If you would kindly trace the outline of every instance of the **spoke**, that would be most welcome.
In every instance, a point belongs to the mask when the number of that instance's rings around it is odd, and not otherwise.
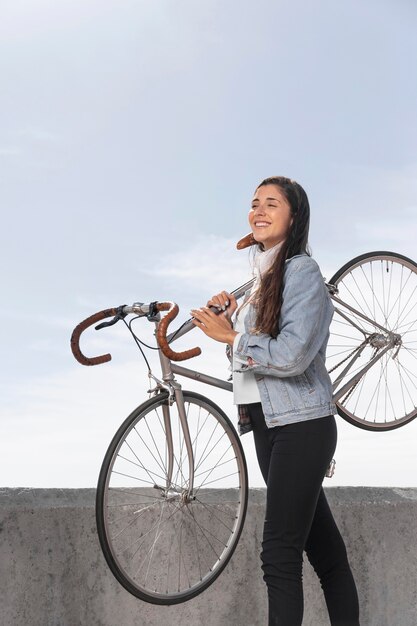
[[[348,348],[347,350],[340,350],[340,352],[335,352],[327,355],[326,358],[326,362],[328,362],[333,360],[337,357],[347,353],[351,353],[352,352],[352,348]],[[330,366],[330,370],[333,371],[345,363],[346,363],[346,359],[342,359],[342,360],[335,364]],[[336,346],[330,346],[333,348]]]
[[[219,464],[222,465],[223,464],[219,462],[221,462],[223,458],[232,448],[231,443],[228,448],[224,451],[222,455],[218,460],[216,464],[210,469],[212,470],[207,470],[202,473],[207,473],[207,471],[209,471],[208,475],[206,477],[203,482],[200,486],[201,487],[215,470],[216,470],[219,465]],[[229,462],[237,459],[235,457],[231,459],[230,458]]]
[[[346,321],[342,314],[341,310],[335,307],[335,312],[337,316],[335,315],[332,320],[332,324],[338,324],[342,326],[347,326],[351,330],[355,329],[361,333],[366,334],[365,328],[359,324],[364,324],[365,321],[356,314],[349,310],[349,315],[351,315],[353,319]]]
[[[204,458],[203,455],[205,455],[207,449],[216,430],[220,423],[216,422],[215,426],[205,446],[200,459],[196,464],[195,467],[195,471],[197,471],[197,470],[207,456],[207,454]],[[223,433],[224,435],[224,430]]]
[[[417,305],[417,301],[414,301],[414,303],[412,307],[408,310],[406,314],[404,314],[404,312],[407,306],[411,299],[414,295],[417,289],[417,285],[413,291],[408,300],[404,308],[400,318],[398,320],[398,324],[396,328],[397,329],[402,327],[403,326],[406,319],[410,313],[414,310]]]
[[[405,315],[404,312],[407,308],[408,305],[412,299],[417,289],[417,285],[416,285],[413,290],[411,294],[409,296],[407,301],[403,307],[401,312],[402,313],[398,312],[398,326],[402,325],[401,324],[415,307],[415,303],[408,312]]]
[[[152,485],[152,487],[154,486],[155,482],[154,480],[148,481],[144,479],[141,479],[137,477],[112,469],[112,473],[115,474],[126,477],[126,478],[130,478],[141,483],[144,483]]]
[[[374,391],[371,397],[368,405],[364,414],[364,416],[362,419],[366,420],[366,417],[368,413],[370,407],[372,403],[373,399],[379,388],[381,381],[381,377],[379,377],[379,381],[376,386]],[[350,396],[348,399],[349,402],[350,398]],[[377,405],[378,403],[378,398],[377,400]],[[365,376],[366,378],[366,373]]]
[[[131,491],[124,489],[120,487],[115,487],[109,486],[109,492],[115,490],[116,494],[123,493],[137,497],[145,497],[153,499],[160,499],[160,496],[154,496],[146,494],[140,491]],[[106,506],[118,506],[116,505],[109,505],[109,504]],[[133,504],[131,503],[126,503],[129,504]]]
[[[395,410],[392,401],[392,399],[388,383],[388,371],[387,367],[388,363],[388,359],[389,357],[387,353],[383,356],[385,357],[386,365],[384,374],[385,378],[385,422],[387,421],[386,417],[387,411],[387,395],[389,398],[392,409],[394,419],[395,417]]]
[[[166,474],[166,467],[161,466],[158,461],[158,460],[152,452],[149,447],[140,434],[137,429],[137,424],[134,428],[134,429],[137,434],[139,438],[147,449],[148,451],[151,455],[155,462],[161,470],[162,472]],[[134,453],[126,438],[125,442],[135,455],[137,459],[138,458],[135,453]]]
[[[377,419],[377,415],[379,400],[381,387],[381,383],[383,378],[383,363],[381,359],[379,363],[380,367],[380,372],[378,380],[378,384],[373,395],[375,395],[375,392],[377,392],[374,417],[374,423],[376,423]],[[372,402],[372,397],[371,400]],[[369,406],[368,409],[369,411]]]
[[[368,316],[368,314],[363,308],[361,304],[353,294],[349,287],[342,281],[341,283],[351,296],[353,300],[358,307],[362,312],[364,315]],[[352,278],[354,281],[357,288],[357,286],[356,281],[352,273]],[[358,293],[361,293],[360,289]]]
[[[196,428],[197,434],[193,442],[192,441],[192,446],[194,453],[194,462],[198,457],[198,439],[199,427],[201,415],[201,406],[199,406],[197,423],[197,427]],[[196,470],[194,468],[194,474],[196,474]],[[194,443],[195,441],[195,445],[194,447]]]
[[[169,591],[170,572],[171,560],[171,554],[173,550],[173,542],[170,542],[169,546],[169,550],[167,560],[167,567],[166,586],[166,593],[170,592]]]
[[[332,332],[332,336],[335,336],[345,338],[355,342],[358,341],[357,335],[356,337],[353,337],[346,335],[340,333]]]
[[[363,290],[357,285],[356,278],[352,272],[352,278],[359,292],[360,293],[368,311],[367,314],[364,309],[359,305],[359,301],[357,301],[358,304],[363,313],[368,317],[373,315],[373,312],[363,294]],[[384,311],[375,295],[375,293],[368,279],[363,270],[362,266],[359,266],[371,290],[374,302],[375,300],[378,306],[381,311],[384,318],[385,319]]]
[[[361,384],[357,386],[358,390],[357,399],[353,413],[356,414],[356,411],[359,400],[361,396],[361,392],[363,388],[366,377],[366,375],[364,375],[360,383]]]
[[[384,261],[381,261],[381,272],[382,292],[382,302],[383,306],[382,307],[385,323],[387,322],[386,318],[385,309],[385,287],[384,274],[384,270],[383,265]]]
[[[158,539],[158,529],[160,534],[161,520],[163,511],[163,507],[161,507],[161,511],[159,517],[157,530],[155,534],[155,538],[153,541],[149,555],[148,566],[146,571],[145,582],[145,586],[148,580],[149,570],[151,566],[152,559],[155,549],[156,540]]]
[[[119,532],[114,535],[112,535],[112,540],[118,539],[124,532],[134,524],[135,524],[142,514],[154,507],[157,503],[153,503],[135,513],[139,513],[140,514],[135,514],[135,516],[129,524],[122,528]],[[109,523],[113,524],[113,520],[108,519]]]
[[[196,443],[201,431],[202,431],[207,422],[208,419],[211,414],[208,410],[207,413],[207,414],[205,419],[199,430],[197,427],[197,431],[194,439],[192,442],[192,446],[194,450],[194,444]],[[198,422],[200,419],[200,411],[199,414],[199,418]],[[199,407],[200,409],[201,411],[201,407]]]
[[[226,431],[223,430],[223,431],[219,439],[213,445],[210,450],[206,454],[204,458],[201,458],[195,469],[199,469],[200,467],[214,450],[219,447],[220,441],[226,436]],[[223,458],[224,454],[232,448],[230,441],[229,440],[229,445],[226,449],[221,458]]]
[[[391,260],[391,269],[389,273],[390,275],[389,286],[387,300],[387,304],[386,311],[388,311],[386,320],[387,319],[388,320],[389,316],[389,303],[390,299],[392,282],[393,272],[393,263]],[[388,270],[388,264],[387,266],[387,272]],[[387,320],[387,325],[388,327],[388,322]]]
[[[409,348],[405,345],[403,343],[402,347],[407,351],[407,353],[411,355],[416,361],[417,359],[416,355],[413,354],[414,350]]]
[[[220,558],[219,554],[216,551],[209,539],[207,535],[208,535],[214,539],[225,548],[228,546],[223,542],[214,534],[208,529],[200,523],[199,523],[195,517],[196,516],[192,516],[195,523],[200,530],[216,557],[218,561]],[[187,510],[190,514],[190,512],[187,506]]]
[[[400,316],[401,298],[403,291],[402,283],[403,277],[404,267],[402,264],[401,271],[401,280],[399,292],[398,301],[398,310],[397,319],[399,322]],[[411,271],[409,275],[410,277],[411,275]],[[398,329],[398,324],[397,327]]]
[[[373,312],[363,295],[363,290],[359,288],[356,282],[354,275],[352,273],[352,277],[355,283],[365,302],[369,312],[371,319],[373,313],[373,319],[376,319],[375,306],[375,299],[381,311],[385,321],[385,317],[384,308],[381,308],[380,304],[375,295],[375,291],[364,271],[361,264],[360,268],[365,279],[369,286],[372,294]],[[382,284],[383,282],[383,272],[382,274]]]
[[[417,385],[412,379],[412,377],[416,379],[417,381],[417,375],[404,366],[402,363],[398,362],[400,366],[404,371],[407,375],[410,381],[414,386],[416,389],[417,391]]]
[[[198,493],[203,486],[204,485],[212,484],[219,481],[229,477],[239,475],[239,471],[237,471],[232,473],[210,481],[206,483],[207,482],[203,481],[196,492],[196,494]]]
[[[136,516],[134,520],[120,532],[124,532],[136,519],[136,518],[141,516],[143,513],[148,511],[157,505],[162,505],[165,501],[159,498],[159,501],[148,504],[142,508],[136,508],[139,506],[146,503],[133,503],[123,504],[107,505],[105,508],[112,511],[112,513],[117,512],[118,508],[127,506],[137,510],[129,510],[122,514],[117,518],[108,516],[108,520],[109,524],[114,525],[126,518],[131,517],[132,515]],[[112,538],[117,538],[120,533],[119,533]]]
[[[405,400],[403,385],[402,378],[400,370],[398,361],[396,359],[395,361],[395,365],[396,365],[399,378],[400,382],[401,391],[403,402],[404,411],[404,415],[408,414],[407,413],[406,405]],[[407,391],[409,394],[408,390]]]
[[[136,461],[131,460],[119,453],[118,453],[117,457],[118,459],[122,459],[127,462],[141,469],[145,470],[151,480],[153,480],[153,476],[155,476],[163,480],[166,478],[162,476],[154,471],[150,469],[149,470],[141,463],[131,447],[130,446],[127,441],[125,442],[131,450],[134,455],[138,460],[138,463],[134,462]]]
[[[178,592],[181,588],[181,582],[180,584],[181,578],[181,569],[182,557],[181,559],[182,552],[181,548],[182,534],[183,516],[181,519],[180,526],[179,548],[179,552],[180,558],[178,558],[178,584],[177,586]]]
[[[414,328],[412,327],[416,324],[417,318],[416,319],[409,322],[403,324],[395,329],[395,332],[399,332],[398,331],[403,328],[407,328],[407,330],[402,332],[402,336],[409,333]]]
[[[167,468],[163,460],[159,451],[159,447],[156,443],[152,432],[149,426],[147,419],[147,417],[144,418],[147,429],[152,439],[155,448],[161,462],[162,466],[160,466],[166,477],[167,472]]]
[[[159,536],[161,535],[163,527],[166,526],[171,519],[173,517],[181,510],[178,506],[165,520],[162,524],[159,518],[148,531],[142,535],[135,541],[131,545],[139,544],[136,549],[132,555],[132,559],[136,555],[144,541],[154,530],[157,527],[159,527]],[[143,565],[155,542],[155,541],[150,547],[143,560],[141,565],[136,572],[135,577]],[[168,503],[164,502],[165,508],[167,508],[166,504]],[[161,510],[160,518],[163,511]]]
[[[402,333],[402,337],[403,337],[413,331],[415,332],[414,326],[417,324],[417,319],[412,322],[407,331],[403,332]]]
[[[210,511],[210,513],[211,517],[216,519],[218,521],[231,533],[233,532],[233,528],[230,527],[213,512],[213,508],[216,512],[218,510],[213,506],[215,505],[209,505],[197,498],[197,501],[206,509]],[[234,514],[234,519],[236,519],[236,517]]]
[[[194,535],[195,547],[196,548],[195,553],[197,555],[197,559],[199,571],[199,577],[201,582],[202,578],[202,573],[200,557],[200,552],[197,539],[197,535],[195,527],[195,521],[194,519],[194,524],[191,524],[192,531]],[[187,507],[188,513],[189,511],[190,516],[194,518],[194,513]]]
[[[217,468],[227,464],[228,463],[236,461],[236,457],[235,456],[232,458],[228,459],[228,460],[221,463],[217,462],[214,468],[210,468],[202,471],[197,474],[195,474],[194,478],[200,477],[202,475],[212,471]]]
[[[334,310],[335,314],[331,323],[336,323],[340,326],[347,326],[351,331],[356,330],[366,336],[370,332],[366,330],[365,324],[368,325],[374,326],[374,322],[368,318],[364,319],[360,316],[360,312],[353,308],[353,312],[349,307],[351,305],[347,302],[339,301]],[[344,306],[346,310],[345,312],[338,306]],[[344,328],[340,328],[341,332]]]
[[[374,289],[373,272],[373,262],[370,263],[371,277],[371,289],[372,293],[374,293]],[[375,302],[375,300],[374,297],[372,301],[373,305],[373,319],[376,319]]]
[[[145,585],[147,578],[157,538],[159,538],[162,532],[162,528],[167,522],[171,516],[161,525],[161,521],[163,512],[163,508],[162,507],[159,518],[148,532],[141,536],[139,540],[139,544],[132,556],[133,557],[137,554],[146,536],[147,536],[156,528],[156,532],[155,537],[148,550],[144,556],[141,563],[139,567],[134,574],[135,579],[146,562],[149,555],[149,561],[146,573],[145,581]],[[172,514],[173,516],[175,512]],[[133,543],[137,543],[137,541]]]
[[[156,413],[158,421],[160,426],[165,440],[167,435],[166,432],[165,427],[163,423],[163,420],[160,415],[158,409],[158,407],[155,407],[154,412]],[[165,463],[164,464],[165,466]]]

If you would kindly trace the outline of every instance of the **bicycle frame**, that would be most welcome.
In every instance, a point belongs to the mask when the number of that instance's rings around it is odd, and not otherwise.
[[[325,283],[331,298],[336,303],[335,312],[340,315],[357,329],[364,334],[364,340],[333,384],[333,399],[335,403],[350,390],[361,378],[386,352],[399,343],[401,337],[387,329],[337,297],[337,288],[329,283]],[[194,471],[194,458],[181,386],[175,379],[175,374],[229,391],[233,390],[233,383],[175,364],[159,350],[163,384],[175,398],[184,435],[189,462],[189,486],[187,497],[192,498]],[[172,434],[169,415],[169,405],[164,408],[164,419],[168,444],[168,458],[167,490],[171,488],[172,470],[174,462]],[[368,344],[377,348],[375,355],[341,387],[336,389]],[[344,312],[343,308],[379,330],[384,334],[367,333]],[[169,344],[195,328],[190,319],[181,329],[170,334],[167,338]],[[236,299],[240,298],[253,286],[254,278],[232,292]]]

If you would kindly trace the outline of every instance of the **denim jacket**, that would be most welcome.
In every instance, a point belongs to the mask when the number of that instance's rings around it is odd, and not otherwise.
[[[279,319],[279,331],[276,339],[267,334],[250,332],[255,322],[256,312],[251,304],[245,319],[245,332],[238,336],[234,345],[234,354],[240,359],[252,358],[252,363],[243,367],[254,372],[256,379],[267,426],[272,427],[322,417],[336,413],[336,408],[332,399],[332,384],[325,366],[325,355],[329,334],[329,328],[334,309],[317,262],[306,254],[294,256],[286,261],[283,281],[283,296]]]

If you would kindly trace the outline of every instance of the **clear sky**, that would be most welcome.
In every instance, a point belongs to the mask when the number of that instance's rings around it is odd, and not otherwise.
[[[327,279],[351,257],[372,250],[395,250],[416,260],[417,206],[417,82],[415,78],[417,6],[413,0],[259,0],[255,3],[244,0],[3,0],[0,5],[0,170],[2,299],[0,332],[3,357],[1,367],[0,484],[4,486],[62,487],[93,486],[107,445],[122,420],[144,398],[147,385],[144,366],[123,328],[88,336],[83,345],[87,353],[113,352],[113,362],[97,368],[82,368],[69,353],[69,336],[75,324],[97,310],[129,302],[174,299],[183,307],[182,319],[218,289],[231,289],[249,276],[248,255],[235,250],[235,241],[248,232],[247,214],[253,188],[267,175],[282,174],[296,179],[306,188],[312,209],[311,247]],[[417,486],[416,422],[391,433],[367,433],[340,421],[336,476],[325,484]],[[195,331],[183,344],[203,344],[205,359],[197,359],[194,366],[228,376],[222,347],[203,341]],[[248,435],[245,445],[251,466],[252,485],[261,485]],[[218,398],[235,419],[230,397],[206,391]]]

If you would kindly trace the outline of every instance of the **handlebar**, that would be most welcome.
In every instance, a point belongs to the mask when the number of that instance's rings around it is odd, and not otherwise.
[[[195,327],[190,319],[176,331],[167,336],[168,325],[178,316],[179,306],[172,302],[155,302],[150,304],[136,303],[130,306],[124,305],[115,308],[105,309],[87,318],[75,327],[71,337],[71,347],[73,355],[79,363],[87,366],[96,365],[110,361],[112,357],[108,354],[90,358],[85,356],[81,351],[79,343],[82,332],[100,320],[110,317],[115,317],[112,321],[98,325],[96,329],[111,325],[122,319],[130,313],[142,316],[146,316],[150,319],[157,321],[156,314],[163,311],[168,311],[166,315],[159,321],[156,335],[158,344],[164,355],[172,361],[182,361],[201,354],[201,349],[197,347],[181,352],[174,352],[169,344],[173,339],[177,339]],[[253,286],[254,279],[252,279],[231,292],[238,300]]]
[[[77,361],[82,364],[88,366],[96,365],[110,361],[112,357],[109,353],[99,356],[90,358],[85,356],[81,351],[79,344],[80,337],[83,331],[100,320],[117,315],[118,308],[111,308],[109,309],[103,310],[92,315],[84,320],[76,326],[72,333],[70,343],[72,352]]]
[[[178,315],[179,309],[178,305],[172,302],[156,302],[149,305],[143,305],[123,306],[103,310],[92,315],[84,320],[76,326],[72,333],[70,343],[72,352],[76,360],[83,365],[90,366],[101,364],[111,360],[111,354],[106,354],[94,357],[86,357],[82,352],[79,345],[81,334],[89,327],[99,321],[109,317],[114,317],[113,322],[101,324],[95,329],[112,324],[119,320],[124,318],[128,313],[136,313],[140,315],[146,315],[149,319],[153,319],[156,314],[160,312],[167,311],[167,313],[159,323],[156,335],[158,344],[161,350],[166,357],[173,361],[182,361],[197,356],[201,353],[201,349],[197,347],[181,352],[175,352],[169,345],[167,337],[167,330],[170,323]]]
[[[167,332],[168,326],[173,319],[178,315],[179,309],[178,305],[172,302],[157,303],[157,306],[158,311],[169,311],[163,318],[158,325],[156,336],[157,337],[157,341],[164,355],[172,361],[182,361],[197,356],[201,354],[201,349],[197,347],[181,352],[175,352],[170,347],[167,338]]]

